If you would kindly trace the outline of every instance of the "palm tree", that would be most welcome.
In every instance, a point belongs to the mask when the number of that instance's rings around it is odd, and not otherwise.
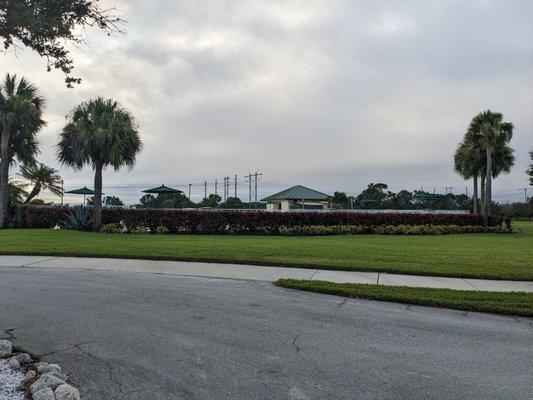
[[[101,225],[102,193],[102,172],[105,167],[110,166],[117,170],[124,166],[131,168],[135,165],[137,153],[142,149],[142,144],[134,118],[131,113],[124,109],[115,101],[99,97],[82,103],[74,108],[69,117],[69,121],[60,134],[60,139],[57,145],[57,155],[60,162],[79,170],[85,165],[91,165],[95,172],[94,185],[93,230],[98,231]]]
[[[12,206],[23,203],[23,199],[29,194],[24,190],[24,185],[22,182],[16,181],[9,179],[9,204]]]
[[[58,171],[41,163],[33,165],[25,165],[20,168],[20,176],[33,184],[33,188],[26,198],[24,203],[28,203],[39,194],[42,190],[47,189],[57,196],[61,196],[63,193],[61,176],[58,173]]]
[[[483,207],[483,220],[485,225],[487,225],[490,214],[491,201],[492,195],[492,178],[497,169],[493,163],[493,155],[495,150],[500,146],[504,146],[511,140],[513,133],[513,127],[512,123],[503,121],[503,114],[487,110],[478,114],[472,120],[467,135],[473,142],[480,144],[485,151],[485,185]]]
[[[471,142],[465,139],[459,146],[456,151],[454,157],[454,169],[465,179],[473,178],[473,210],[474,214],[478,214],[478,201],[479,197],[478,192],[478,179],[480,178],[481,172],[484,166],[480,149]]]
[[[45,123],[41,118],[44,101],[38,94],[37,89],[24,78],[17,80],[16,75],[7,74],[3,82],[0,86],[0,129],[1,133],[0,148],[0,229],[6,225],[9,200],[9,167],[15,160],[21,163],[30,164],[35,163],[35,156],[38,151],[38,143],[35,135]]]

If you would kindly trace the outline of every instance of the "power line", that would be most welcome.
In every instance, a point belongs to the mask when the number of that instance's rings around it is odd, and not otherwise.
[[[527,201],[527,192],[528,190],[532,190],[532,188],[523,187],[525,188],[515,189],[518,191],[522,191],[523,189],[524,193],[524,203],[527,203],[528,199]]]
[[[258,180],[262,178],[260,177],[264,174],[257,171],[253,174],[250,171],[248,175],[244,177],[247,182],[248,182],[249,190],[249,197],[248,195],[249,200],[248,205],[249,203],[249,209],[253,208],[252,207],[251,205],[252,201],[252,177],[254,181],[253,190],[254,204],[254,208],[258,208],[257,207],[258,198],[257,200],[258,186]]]

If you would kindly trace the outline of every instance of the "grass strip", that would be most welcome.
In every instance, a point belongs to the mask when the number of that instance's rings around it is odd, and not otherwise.
[[[521,292],[504,292],[470,291],[445,289],[417,288],[398,286],[388,286],[368,284],[336,283],[325,281],[318,281],[287,279],[280,279],[273,284],[280,287],[335,295],[347,297],[392,302],[461,310],[529,317],[533,317],[533,293]]]
[[[380,272],[403,274],[471,278],[533,281],[533,222],[515,223],[517,233],[511,235],[493,234],[488,233],[433,236],[409,236],[375,235],[292,237],[268,236],[181,235],[135,235],[98,233],[43,229],[0,230],[0,254],[97,257],[212,262],[296,267],[303,268]]]

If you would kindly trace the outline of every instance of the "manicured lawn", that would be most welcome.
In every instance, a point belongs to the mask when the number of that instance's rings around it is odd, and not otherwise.
[[[514,227],[522,230],[513,235],[493,234],[471,234],[436,236],[398,236],[376,235],[306,237],[172,235],[134,235],[93,233],[87,232],[43,230],[0,230],[0,254],[26,254],[103,257],[204,261],[232,263],[243,263],[329,269],[367,271],[444,276],[521,280],[533,280],[533,222],[517,222]]]
[[[282,287],[307,291],[337,295],[347,297],[411,304],[463,310],[533,317],[533,293],[519,292],[494,292],[466,291],[443,289],[416,288],[393,286],[382,286],[366,284],[336,283],[331,282],[287,279],[280,279],[273,284]]]

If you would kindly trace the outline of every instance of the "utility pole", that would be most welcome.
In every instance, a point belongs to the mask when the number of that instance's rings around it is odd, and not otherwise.
[[[207,198],[207,180],[205,180],[204,183],[204,198]]]
[[[215,179],[215,184],[214,189],[215,195],[217,194],[218,184],[217,179]]]
[[[189,183],[188,188],[188,194],[189,204],[191,201],[191,188],[192,184]]]
[[[468,197],[468,186],[465,186],[465,189],[466,197]]]
[[[527,203],[527,191],[532,189],[530,188],[525,187],[523,188],[517,189],[517,191],[522,191],[523,189],[524,193],[524,203],[528,204]]]
[[[229,196],[229,177],[224,177],[224,186],[223,201],[226,202],[226,201]]]
[[[448,194],[448,189],[449,191],[449,193],[452,194],[452,191],[454,187],[450,187],[452,186],[448,187],[445,187],[446,194]]]
[[[64,181],[62,178],[61,183],[61,205],[64,205]]]
[[[249,185],[249,197],[248,195],[249,203],[249,207],[247,208],[251,209],[251,205],[252,191],[252,175],[250,172],[248,175],[243,178],[248,181]]]
[[[237,198],[237,174],[235,174],[234,179],[234,197]]]
[[[255,203],[254,205],[256,209],[257,207],[257,187],[258,177],[262,176],[263,174],[256,171],[254,175],[254,196]]]

